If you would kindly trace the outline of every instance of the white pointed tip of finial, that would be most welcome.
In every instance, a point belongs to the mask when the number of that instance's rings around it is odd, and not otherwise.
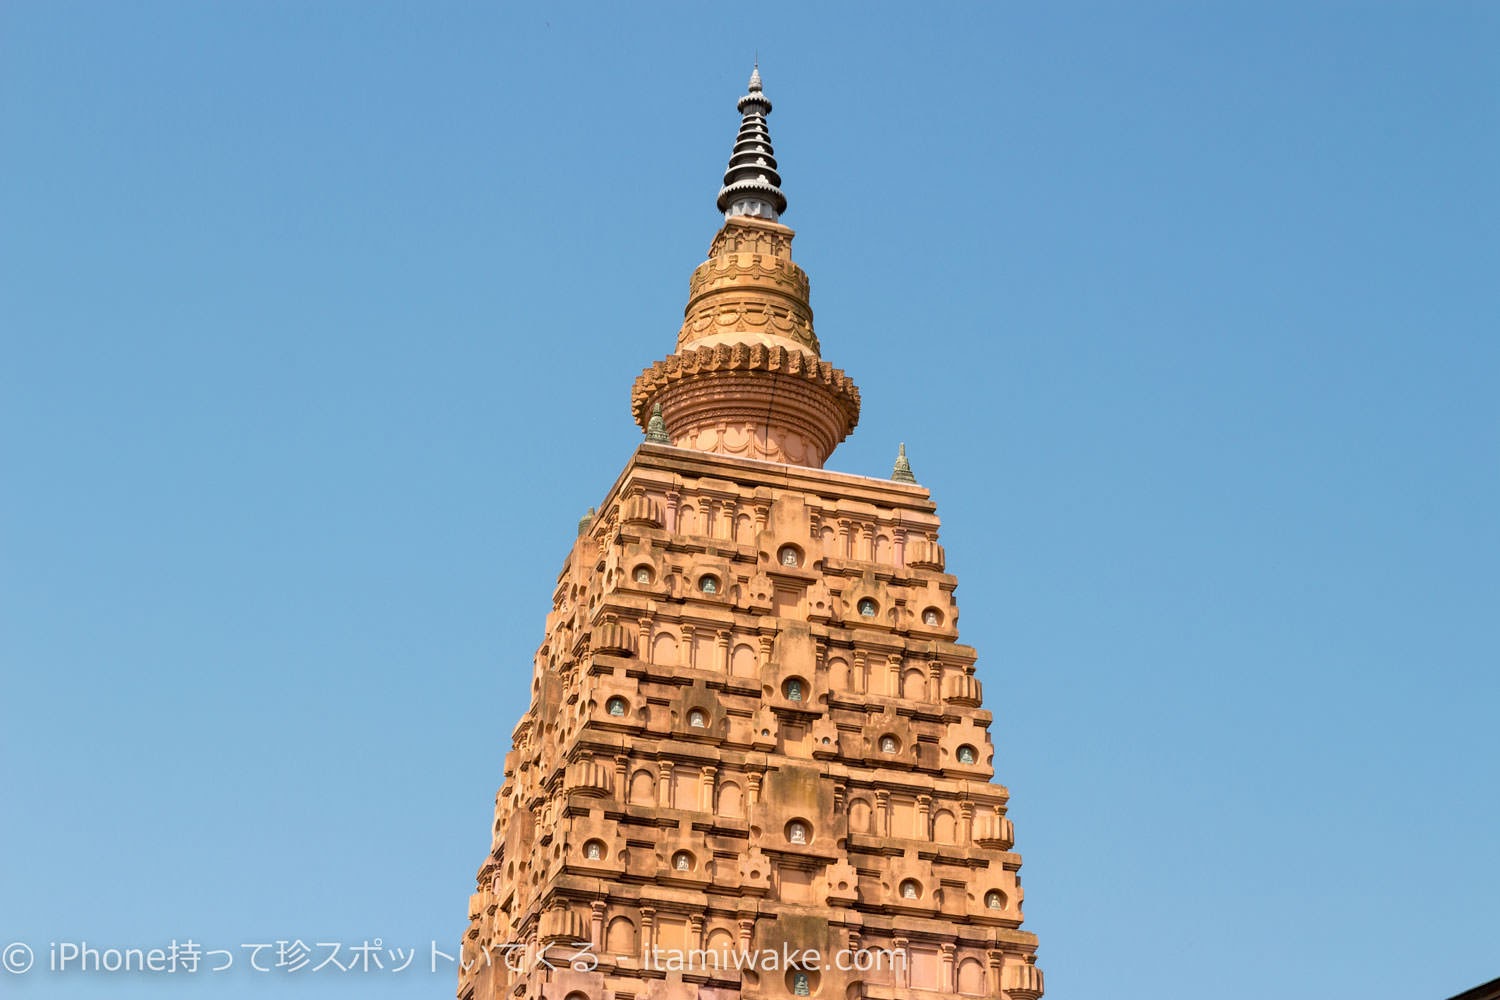
[[[900,457],[905,457],[906,454],[904,442],[899,444],[898,453]]]
[[[762,83],[758,68],[758,60],[752,71],[748,86],[748,90],[753,92],[762,90]]]

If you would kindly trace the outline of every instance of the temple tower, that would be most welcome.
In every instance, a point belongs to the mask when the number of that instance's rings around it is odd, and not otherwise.
[[[792,231],[779,221],[787,206],[766,120],[772,109],[757,70],[738,106],[742,121],[717,202],[725,221],[693,276],[676,351],[638,376],[630,403],[646,436],[596,510],[585,517],[559,576],[534,668],[529,707],[516,727],[496,803],[492,847],[477,876],[458,987],[459,1000],[749,1000],[795,996],[895,998],[974,996],[1035,1000],[1044,991],[1034,935],[1020,929],[1022,892],[1006,789],[993,781],[993,752],[972,649],[957,642],[956,578],[946,573],[935,506],[902,452],[889,480],[825,471],[821,466],[858,420],[860,396],[850,377],[821,358],[805,273],[791,260]]]

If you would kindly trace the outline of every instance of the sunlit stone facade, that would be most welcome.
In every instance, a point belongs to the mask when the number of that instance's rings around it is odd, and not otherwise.
[[[580,532],[558,578],[525,712],[515,729],[495,812],[492,844],[471,900],[458,997],[566,1000],[746,1000],[804,995],[828,998],[981,996],[1031,1000],[1043,992],[1034,936],[1020,929],[1022,892],[1005,787],[993,782],[993,752],[972,649],[957,642],[956,578],[946,574],[935,505],[901,460],[893,480],[823,471],[822,464],[859,418],[859,394],[849,377],[820,359],[804,273],[795,264],[765,118],[771,112],[757,73],[739,107],[744,119],[719,202],[727,220],[693,279],[676,352],[637,379],[631,405],[647,436]]]

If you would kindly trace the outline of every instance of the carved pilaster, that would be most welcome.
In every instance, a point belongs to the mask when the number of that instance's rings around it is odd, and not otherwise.
[[[747,953],[751,950],[755,925],[755,919],[742,918],[736,921],[738,934],[738,946],[741,951]]]
[[[657,766],[658,773],[657,790],[658,805],[665,808],[671,808],[673,804],[672,798],[673,774],[673,763],[668,760],[659,760]]]
[[[680,493],[676,491],[668,491],[665,495],[665,516],[666,530],[675,533],[678,529],[678,516],[681,497]]]
[[[716,646],[716,669],[725,674],[729,674],[731,649],[732,631],[722,629],[717,631],[715,636]]]
[[[720,520],[719,513],[721,506],[721,502],[709,497],[701,497],[699,503],[699,508],[704,521],[703,534],[712,538],[721,537],[718,529]]]
[[[711,813],[716,810],[716,782],[718,771],[717,767],[709,765],[701,768],[700,803],[699,809]]]
[[[630,757],[625,754],[618,754],[613,757],[614,769],[614,784],[615,796],[622,802],[628,799],[628,789],[629,767]]]
[[[695,950],[701,950],[704,946],[704,932],[705,918],[700,914],[693,914],[689,916],[688,925],[689,932],[688,939],[688,948]]]
[[[595,954],[602,952],[604,945],[604,937],[603,933],[604,919],[607,905],[603,899],[593,901],[590,905],[590,940]]]
[[[642,906],[640,910],[641,918],[641,943],[643,953],[651,954],[656,946],[656,909],[651,906]]]
[[[941,943],[939,947],[940,962],[939,975],[939,989],[950,995],[957,995],[957,984],[955,980],[955,946],[951,943]]]

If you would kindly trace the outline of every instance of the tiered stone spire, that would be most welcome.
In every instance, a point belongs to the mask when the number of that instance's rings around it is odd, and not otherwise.
[[[946,1000],[953,997],[1037,1000],[1044,988],[1034,935],[1022,929],[1022,889],[1007,789],[994,781],[995,750],[972,647],[959,642],[957,579],[947,572],[936,506],[901,450],[890,481],[817,468],[858,419],[859,394],[847,376],[819,358],[804,273],[790,260],[791,230],[764,215],[732,211],[758,199],[779,213],[779,179],[766,172],[766,187],[740,188],[705,263],[696,269],[676,352],[637,378],[632,407],[647,436],[598,505],[584,517],[553,592],[523,717],[514,729],[459,958],[458,1000]],[[740,107],[749,126],[770,111],[755,74]]]
[[[917,483],[906,453],[905,446],[902,442],[899,446],[898,455],[894,465],[891,477],[893,481],[909,483]]]
[[[738,106],[743,119],[717,203],[726,221],[712,242],[708,259],[694,271],[675,353],[644,372],[635,382],[631,408],[639,425],[647,430],[655,407],[660,406],[666,433],[676,447],[820,468],[836,446],[858,423],[859,391],[847,374],[821,359],[819,342],[814,332],[808,276],[791,259],[792,230],[776,221],[787,206],[765,119],[772,109],[756,69]]]
[[[671,444],[671,439],[666,430],[660,404],[655,404],[652,409],[652,413],[646,428],[645,439],[648,443],[659,444]]]

